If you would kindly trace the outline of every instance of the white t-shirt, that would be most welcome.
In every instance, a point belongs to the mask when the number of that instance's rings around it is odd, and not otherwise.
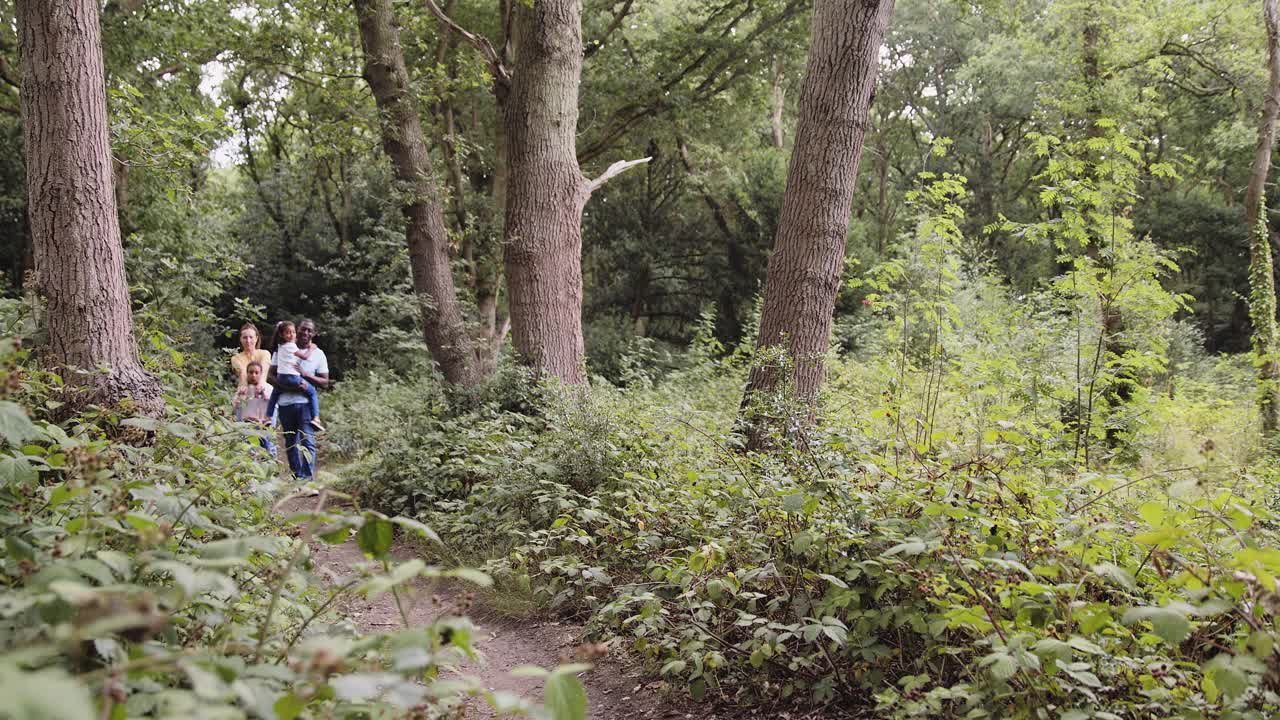
[[[296,358],[300,370],[297,374],[308,374],[312,375],[329,374],[329,369],[324,352],[312,342],[310,356],[306,358]],[[284,406],[288,405],[303,404],[307,402],[307,397],[305,393],[290,391],[282,391],[279,396],[278,405]],[[272,357],[271,366],[277,368],[277,373],[290,374],[281,368],[278,363],[279,352]],[[283,350],[282,346],[277,350]]]
[[[272,365],[277,366],[278,374],[297,375],[301,374],[299,364],[302,358],[297,355],[298,347],[295,342],[288,342],[279,344],[276,355],[272,360]]]

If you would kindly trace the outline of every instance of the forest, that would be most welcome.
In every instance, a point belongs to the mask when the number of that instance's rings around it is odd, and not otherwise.
[[[1280,250],[1280,186],[1273,168],[1280,111],[1280,0],[0,0],[0,629],[0,720],[168,718],[542,718],[546,720],[800,718],[1257,719],[1280,717],[1280,341],[1274,254]]]

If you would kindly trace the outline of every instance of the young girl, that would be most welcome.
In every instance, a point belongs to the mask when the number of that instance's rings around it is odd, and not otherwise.
[[[272,413],[266,410],[273,395],[272,388],[266,383],[264,365],[257,361],[250,361],[246,367],[246,385],[241,388],[242,394],[238,391],[233,405],[237,420],[256,423],[268,427],[272,427]],[[262,446],[273,458],[276,452],[274,444],[268,437],[261,437],[260,441]]]
[[[310,357],[313,348],[301,349],[296,344],[296,329],[292,322],[284,321],[278,324],[272,344],[276,347],[275,363],[277,368],[277,381],[280,391],[297,391],[306,393],[311,411],[311,424],[318,430],[324,430],[319,417],[319,404],[317,392],[314,386],[306,382],[301,376],[301,361]],[[278,392],[271,396],[266,412],[267,417],[271,417],[275,410],[280,393]]]

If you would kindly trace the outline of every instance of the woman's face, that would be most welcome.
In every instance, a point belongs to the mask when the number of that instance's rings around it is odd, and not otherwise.
[[[240,333],[240,341],[243,350],[248,351],[255,349],[257,344],[257,336],[256,331],[251,328],[245,328]]]

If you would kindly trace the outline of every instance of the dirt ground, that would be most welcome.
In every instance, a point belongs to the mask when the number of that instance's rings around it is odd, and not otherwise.
[[[548,668],[576,659],[582,651],[583,627],[551,619],[534,617],[515,620],[500,617],[478,602],[468,610],[468,615],[479,628],[474,642],[484,659],[463,666],[462,672],[478,679],[490,690],[506,690],[541,703],[542,679],[509,674],[511,669],[528,664]],[[663,720],[667,719],[720,720],[743,717],[742,713],[728,713],[667,696],[659,691],[660,683],[643,675],[632,660],[613,651],[603,658],[592,660],[593,668],[581,676],[588,695],[588,717],[592,720]],[[467,589],[458,585],[436,586],[430,589],[419,585],[400,595],[412,625],[428,625],[463,602]],[[336,585],[358,573],[358,567],[368,562],[352,539],[339,546],[313,541],[312,552],[316,573]],[[393,595],[387,593],[372,599],[353,597],[340,609],[358,629],[369,632],[386,631],[402,624]],[[314,500],[293,499],[278,508],[284,515],[311,509]],[[496,716],[483,702],[472,702],[465,717],[477,720]],[[392,553],[403,560],[413,557],[412,549],[398,541]]]

